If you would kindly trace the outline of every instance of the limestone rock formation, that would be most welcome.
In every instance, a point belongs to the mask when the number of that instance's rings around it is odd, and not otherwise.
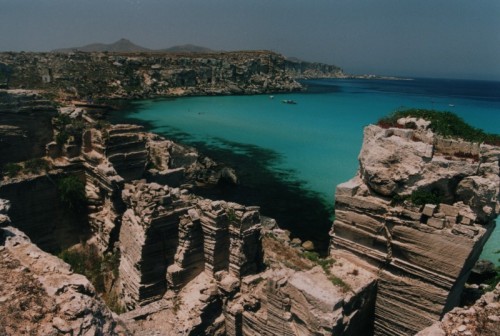
[[[307,252],[291,243],[286,233],[279,229],[265,230],[263,238],[265,261],[268,266],[266,271],[243,278],[238,294],[225,300],[224,309],[226,335],[368,335],[372,329],[373,319],[373,309],[376,293],[376,276],[339,255],[332,259],[307,258]]]
[[[85,277],[72,272],[69,265],[58,258],[42,251],[36,245],[32,244],[25,234],[12,227],[0,228],[0,284],[0,335],[19,335],[23,334],[38,335],[60,335],[64,334],[81,335],[111,335],[126,334],[126,329],[117,326],[117,322],[112,313],[97,295],[93,287]]]
[[[8,199],[11,204],[9,213],[15,227],[21,230],[31,237],[33,242],[46,251],[56,253],[89,237],[89,230],[86,218],[67,209],[67,205],[62,202],[57,186],[57,182],[68,175],[61,171],[53,171],[48,173],[32,174],[0,183],[0,197]]]
[[[441,321],[435,323],[431,326],[419,332],[416,336],[437,336],[462,335],[473,336],[471,335],[491,336],[500,335],[500,284],[498,284],[494,290],[486,293],[470,307],[456,308],[444,315]]]
[[[161,298],[168,288],[178,290],[202,272],[213,278],[218,272],[225,271],[232,275],[238,281],[243,276],[257,272],[260,268],[261,253],[260,240],[260,218],[256,208],[248,208],[233,203],[215,202],[197,198],[183,190],[153,183],[147,184],[140,180],[124,186],[123,198],[127,208],[123,216],[120,234],[120,248],[121,252],[120,273],[124,301],[130,309]]]
[[[134,54],[106,53],[87,53],[79,52],[66,54],[58,53],[0,53],[0,71],[9,72],[8,87],[13,88],[25,87],[48,90],[64,98],[88,99],[89,96],[95,98],[142,98],[164,96],[232,94],[253,94],[271,92],[286,92],[300,89],[300,85],[286,73],[284,56],[266,51],[249,51],[245,52],[172,54],[166,53],[138,53]]]
[[[45,154],[45,145],[51,141],[53,132],[52,128],[51,119],[58,113],[52,102],[36,92],[24,90],[0,90],[0,113],[1,117],[0,124],[0,170],[7,162],[17,162],[44,156]]]
[[[330,65],[322,63],[301,61],[301,60],[289,58],[285,62],[285,69],[287,73],[294,78],[344,78],[348,77],[341,68],[334,65]]]
[[[500,178],[498,169],[500,156],[496,147],[439,137],[427,128],[428,124],[422,120],[412,120],[415,129],[387,128],[371,125],[365,128],[363,147],[359,156],[360,168],[357,176],[337,187],[335,210],[336,217],[331,234],[332,238],[331,251],[345,250],[369,262],[379,269],[378,291],[375,309],[375,335],[408,335],[413,334],[436,321],[447,311],[457,305],[465,282],[495,224],[494,219],[499,213]],[[399,120],[403,125],[409,121]]]

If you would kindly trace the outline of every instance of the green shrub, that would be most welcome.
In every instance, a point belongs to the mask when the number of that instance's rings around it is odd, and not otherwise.
[[[334,285],[340,287],[343,293],[350,291],[351,290],[352,290],[351,286],[345,282],[340,278],[333,275],[329,275],[328,278]]]
[[[391,206],[394,206],[402,204],[406,201],[410,199],[410,196],[402,196],[398,194],[397,194],[393,196],[391,202]]]
[[[303,256],[307,259],[308,259],[321,266],[325,272],[325,273],[330,274],[330,268],[335,262],[335,260],[330,258],[321,258],[317,252],[305,251],[304,253],[303,251]]]
[[[19,174],[19,173],[22,169],[22,166],[16,163],[7,163],[6,165],[5,163],[3,170],[4,174],[8,176],[9,177],[13,177]]]
[[[416,190],[411,194],[410,199],[410,201],[415,205],[436,204],[436,205],[442,202],[442,196],[440,192],[436,190],[429,191],[425,190]]]
[[[104,120],[98,120],[94,126],[97,129],[103,129],[101,130],[107,129],[111,127],[111,124],[108,122]]]
[[[380,126],[385,128],[392,127],[402,128],[403,126],[397,124],[397,120],[404,117],[410,117],[421,118],[430,121],[430,127],[432,131],[444,137],[457,138],[461,138],[467,141],[476,142],[482,142],[494,145],[500,145],[500,135],[496,134],[489,134],[480,129],[474,127],[468,124],[461,118],[451,112],[431,110],[421,109],[408,109],[394,112],[390,115],[380,119],[377,123]]]
[[[36,158],[26,161],[24,164],[24,168],[25,172],[36,174],[42,172],[40,171],[45,171],[49,169],[49,165],[47,161],[45,159],[41,158]]]
[[[318,253],[317,252],[305,251],[303,254],[304,257],[316,263],[320,260],[320,257]]]
[[[56,141],[57,145],[62,146],[66,143],[69,138],[69,134],[66,131],[62,130],[56,136]]]
[[[403,196],[397,194],[393,196],[391,202],[391,206],[394,206],[402,204],[406,201],[410,201],[413,204],[419,206],[427,204],[434,204],[436,205],[443,202],[443,197],[441,193],[437,190],[432,190],[430,191],[421,189],[413,191],[411,195]]]
[[[229,221],[233,222],[237,220],[237,217],[235,212],[234,209],[230,208],[229,208],[226,213],[226,215]]]
[[[104,290],[104,281],[103,274],[101,271],[102,260],[96,247],[92,245],[85,245],[82,249],[66,250],[62,251],[58,256],[67,263],[71,265],[73,271],[87,277],[94,286],[97,292],[102,293]]]
[[[54,121],[54,125],[59,128],[69,124],[71,123],[71,119],[68,115],[64,114],[60,114],[53,119]]]
[[[73,119],[70,124],[66,127],[66,129],[70,135],[76,136],[80,135],[85,128],[85,123],[81,120],[79,120]]]
[[[85,184],[78,177],[74,176],[68,176],[59,180],[57,184],[61,201],[72,210],[83,210],[86,205]]]
[[[108,307],[117,313],[122,313],[126,310],[121,305],[118,297],[114,291],[105,287],[104,275],[111,273],[117,280],[120,256],[118,252],[114,253],[109,253],[102,257],[97,249],[94,245],[84,245],[80,249],[63,250],[58,256],[60,258],[69,264],[74,272],[86,276],[93,285],[97,292],[101,294]]]

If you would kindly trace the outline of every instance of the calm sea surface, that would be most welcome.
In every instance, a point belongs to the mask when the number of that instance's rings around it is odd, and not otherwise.
[[[216,198],[220,197],[249,205],[261,205],[261,212],[277,219],[280,225],[292,231],[293,236],[314,240],[320,248],[326,248],[333,209],[334,190],[336,185],[351,178],[356,172],[358,165],[357,158],[362,142],[363,127],[401,107],[412,107],[452,111],[474,126],[492,133],[500,133],[500,82],[470,81],[434,79],[416,79],[403,81],[383,80],[309,80],[302,83],[309,88],[306,93],[278,94],[272,98],[266,95],[246,96],[196,97],[162,100],[149,100],[136,102],[131,110],[115,112],[112,117],[113,121],[141,122],[150,130],[181,142],[195,146],[203,153],[236,168],[239,174],[241,186],[216,190],[197,190],[204,196]],[[492,252],[500,249],[500,227],[496,228],[482,255],[497,262],[500,257]],[[296,105],[281,103],[285,98],[297,101]]]

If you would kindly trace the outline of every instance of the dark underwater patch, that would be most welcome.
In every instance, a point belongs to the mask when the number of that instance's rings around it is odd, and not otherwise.
[[[143,125],[146,130],[154,132],[180,143],[194,147],[203,155],[230,166],[236,170],[240,183],[236,186],[219,186],[207,188],[198,187],[193,191],[198,195],[212,199],[222,199],[246,205],[260,205],[262,214],[276,219],[281,228],[290,230],[292,237],[298,237],[304,240],[312,240],[320,252],[325,252],[328,246],[329,240],[328,232],[331,226],[331,216],[333,212],[333,199],[330,203],[320,194],[308,189],[305,182],[297,179],[294,171],[275,168],[281,159],[280,153],[254,145],[235,142],[219,138],[210,138],[205,141],[196,141],[188,134],[172,127],[164,126],[156,129],[150,122],[134,118],[134,110],[128,109],[124,111],[115,111],[108,116],[108,120],[114,123],[133,123]]]

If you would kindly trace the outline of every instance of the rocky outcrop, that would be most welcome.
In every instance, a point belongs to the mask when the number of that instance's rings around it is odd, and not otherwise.
[[[35,245],[20,231],[12,227],[0,228],[0,284],[0,335],[20,335],[24,334],[39,335],[60,335],[64,334],[79,335],[111,335],[126,334],[126,330],[122,327],[118,327],[112,313],[97,295],[93,287],[85,277],[72,272],[69,265],[58,258],[44,252]]]
[[[285,62],[285,70],[291,77],[296,78],[304,79],[311,78],[346,78],[348,77],[341,68],[334,65],[330,65],[322,63],[312,62],[308,62],[295,59],[287,59]]]
[[[307,252],[290,241],[288,235],[283,230],[277,229],[272,230],[266,229],[263,235],[264,259],[268,267],[266,271],[242,278],[241,286],[231,289],[238,294],[224,298],[223,313],[227,335],[369,335],[372,329],[373,319],[373,309],[376,293],[376,276],[339,255],[332,259],[321,259],[316,254]],[[219,286],[222,293],[232,293],[230,289],[221,282]]]
[[[418,333],[417,336],[437,336],[460,335],[473,336],[471,335],[491,336],[500,335],[500,284],[498,284],[494,290],[486,293],[470,307],[458,307],[444,315],[441,321],[435,323],[431,326]]]
[[[161,298],[168,288],[179,290],[203,271],[210,277],[214,278],[219,271],[227,272],[239,282],[240,277],[259,271],[261,262],[260,231],[260,219],[257,209],[243,207],[236,204],[210,201],[197,198],[183,190],[153,183],[136,182],[126,185],[122,195],[127,208],[123,216],[120,234],[120,248],[121,252],[120,273],[124,301],[130,309]]]
[[[10,215],[14,226],[27,234],[42,249],[49,252],[56,253],[88,238],[90,233],[86,217],[80,213],[76,213],[68,209],[67,205],[62,202],[56,182],[68,175],[66,173],[54,171],[49,173],[33,174],[0,183],[0,197],[7,199],[11,202]]]
[[[226,319],[227,335],[361,335],[368,333],[371,326],[372,303],[375,296],[375,283],[370,281],[366,288],[357,288],[353,294],[347,295],[330,281],[319,266],[308,271],[295,271],[285,268],[259,275],[264,278],[263,283],[250,291],[239,300],[235,300],[227,306],[225,315]]]
[[[238,178],[233,168],[227,167],[199,154],[196,149],[183,145],[178,144],[155,134],[147,133],[148,167],[145,176],[148,181],[168,185],[173,187],[186,186],[195,184],[200,185],[233,184],[238,184]]]
[[[141,178],[145,172],[147,161],[146,141],[144,132],[142,132],[142,127],[134,125],[114,125],[103,131],[103,137],[105,137],[104,148],[104,154],[109,162],[112,164],[117,173],[126,181],[128,181]]]
[[[285,61],[283,56],[267,51],[250,51],[246,52],[166,54],[158,53],[125,54],[105,53],[85,53],[81,52],[65,54],[57,53],[0,53],[0,70],[9,73],[9,88],[23,87],[49,90],[64,98],[92,99],[101,98],[140,98],[163,96],[232,94],[253,94],[271,92],[286,92],[300,89],[300,85],[285,72]]]
[[[495,225],[494,221],[500,209],[498,201],[500,190],[499,163],[500,155],[497,147],[475,144],[459,140],[444,139],[429,131],[427,122],[420,120],[399,120],[402,125],[412,121],[412,129],[391,128],[387,129],[372,125],[365,128],[363,147],[359,156],[360,168],[357,176],[337,187],[331,250],[332,254],[337,249],[346,250],[369,262],[379,269],[378,291],[375,309],[375,335],[412,335],[437,320],[447,311],[457,305],[465,282]]]
[[[15,90],[0,90],[0,169],[8,162],[17,162],[44,156],[45,154],[45,145],[52,140],[53,133],[51,120],[57,113],[54,103],[33,91]]]

